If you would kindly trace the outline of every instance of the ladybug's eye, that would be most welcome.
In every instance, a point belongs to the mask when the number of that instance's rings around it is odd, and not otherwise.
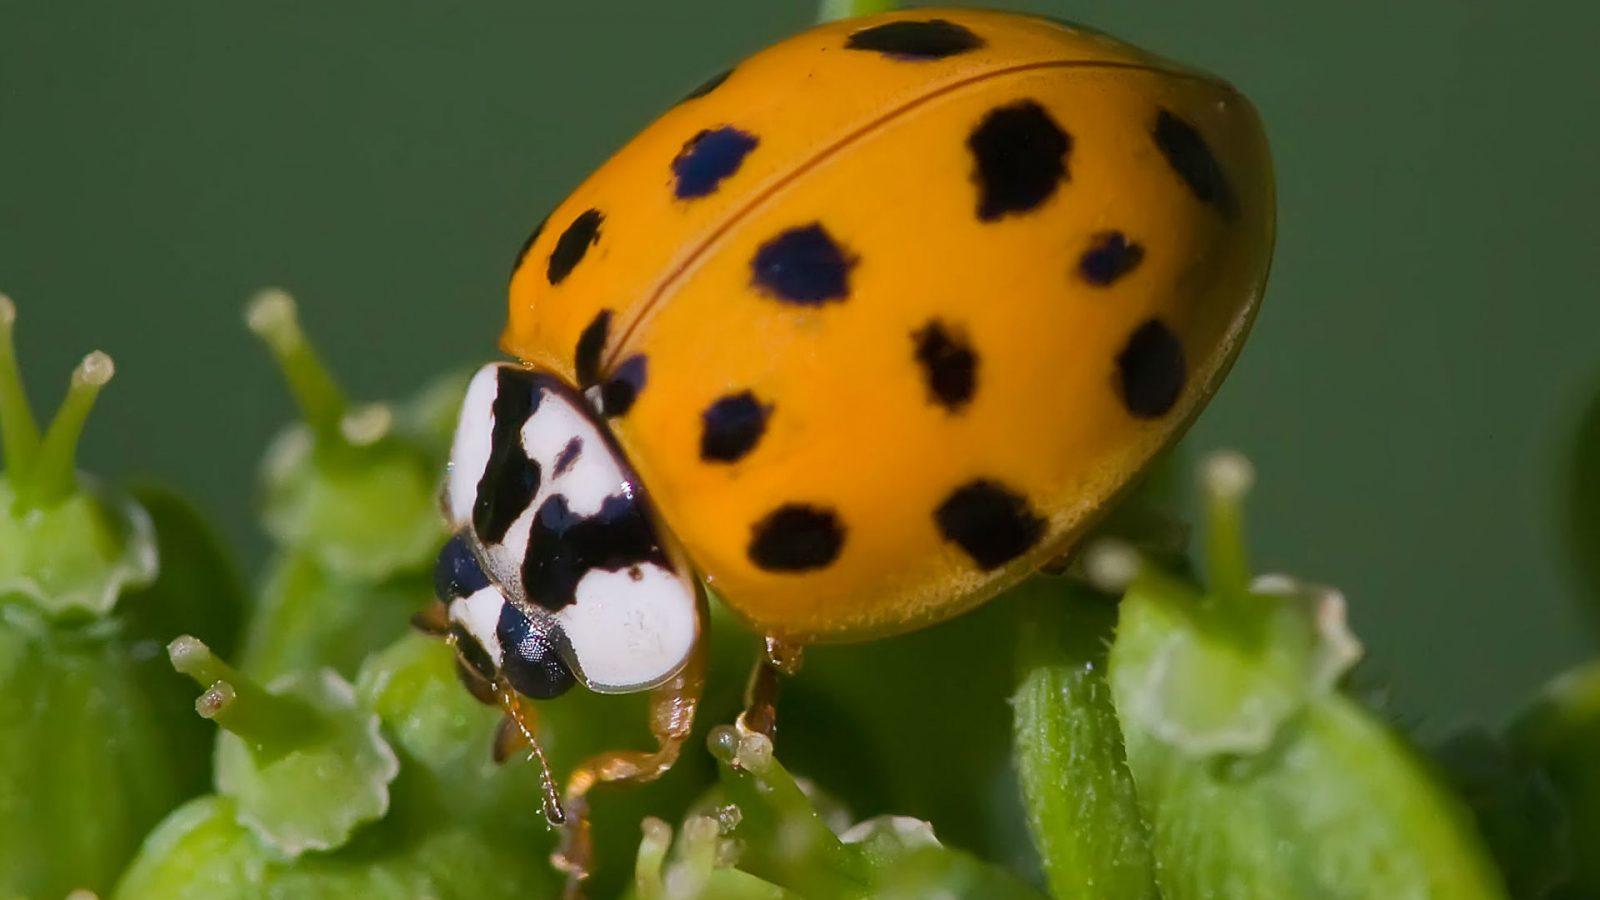
[[[560,650],[566,639],[553,620],[542,617],[537,622],[510,603],[503,603],[497,627],[498,641],[503,653],[502,670],[508,682],[518,692],[534,699],[549,699],[563,694],[575,684],[576,679],[562,658]]]

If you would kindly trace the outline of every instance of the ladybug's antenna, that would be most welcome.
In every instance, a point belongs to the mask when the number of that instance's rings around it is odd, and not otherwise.
[[[565,825],[566,817],[549,763],[535,734],[524,705],[519,697],[498,679],[494,686],[501,708],[520,733],[530,750],[529,759],[538,762],[540,772],[543,813],[552,827]]]

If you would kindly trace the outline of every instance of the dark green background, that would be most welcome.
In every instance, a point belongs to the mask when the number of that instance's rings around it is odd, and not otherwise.
[[[306,322],[358,396],[391,396],[440,371],[492,355],[509,262],[527,231],[570,186],[670,101],[727,63],[807,23],[815,7],[807,0],[707,0],[474,2],[161,0],[150,4],[0,0],[0,284],[22,307],[22,346],[38,401],[53,403],[72,360],[96,345],[114,354],[121,370],[91,428],[86,463],[112,475],[154,472],[194,494],[241,543],[260,551],[248,512],[261,448],[291,410],[269,366],[240,323],[240,303],[259,285],[280,284],[300,296]],[[1600,383],[1600,250],[1597,246],[1600,8],[1593,4],[1384,3],[1164,2],[1018,3],[1084,22],[1230,78],[1259,104],[1275,148],[1281,206],[1279,248],[1267,304],[1237,370],[1189,442],[1197,449],[1234,445],[1254,456],[1262,479],[1252,512],[1260,562],[1344,588],[1378,673],[1407,717],[1440,726],[1470,715],[1499,716],[1542,680],[1594,649],[1564,574],[1558,522],[1559,465],[1575,406]]]

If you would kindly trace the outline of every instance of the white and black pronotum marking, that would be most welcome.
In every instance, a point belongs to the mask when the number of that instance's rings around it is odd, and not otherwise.
[[[548,674],[550,651],[554,650],[588,688],[602,692],[625,692],[656,686],[674,675],[686,661],[698,637],[697,592],[691,576],[664,543],[637,480],[578,392],[552,376],[505,363],[481,368],[469,385],[452,449],[445,491],[445,509],[458,536],[441,557],[441,599],[448,603],[459,646],[465,636],[521,690],[508,666],[528,665]],[[456,586],[446,597],[444,570],[448,565]],[[469,562],[480,564],[481,584],[471,578]]]

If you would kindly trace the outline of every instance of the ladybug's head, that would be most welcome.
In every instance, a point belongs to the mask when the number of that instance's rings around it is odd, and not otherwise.
[[[458,647],[469,637],[512,687],[529,696],[558,695],[575,679],[596,692],[619,693],[647,689],[667,681],[685,666],[702,626],[698,585],[664,535],[631,468],[582,395],[553,375],[509,364],[492,364],[478,371],[468,387],[451,453],[444,495],[445,512],[457,533],[440,558],[440,594],[465,635],[457,635]],[[516,677],[511,666],[527,668]]]

